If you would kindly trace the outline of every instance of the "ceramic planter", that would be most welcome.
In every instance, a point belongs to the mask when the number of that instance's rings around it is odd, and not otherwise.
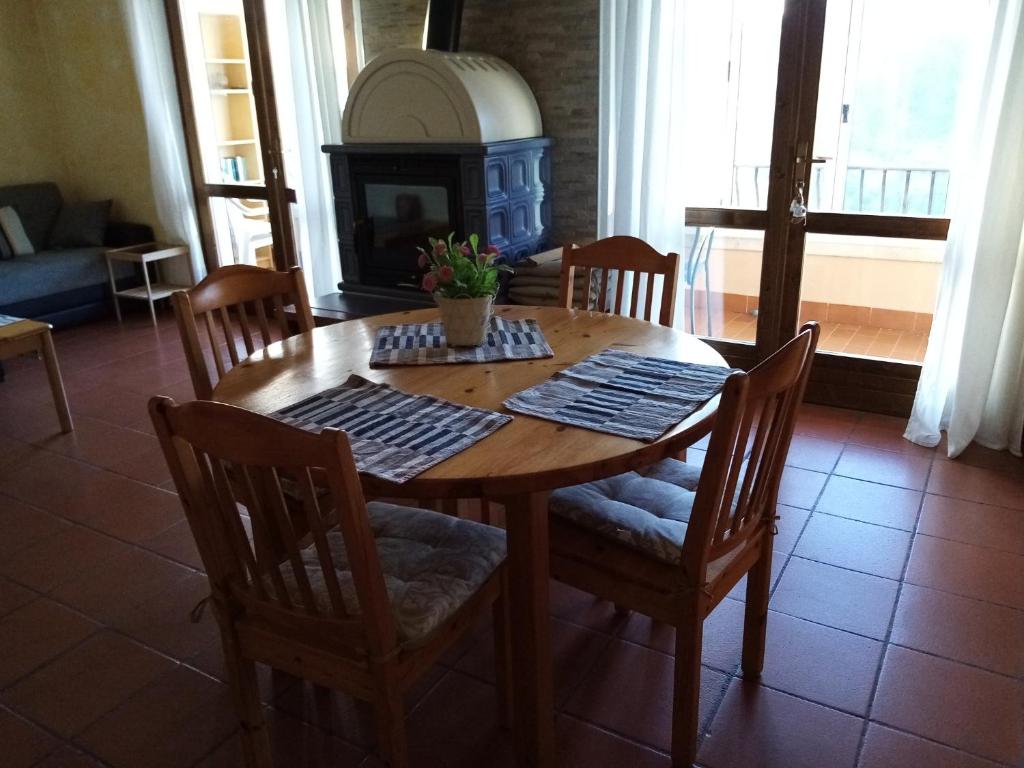
[[[473,298],[448,298],[435,294],[435,300],[439,306],[448,346],[479,346],[485,340],[488,325],[492,312],[493,296]]]

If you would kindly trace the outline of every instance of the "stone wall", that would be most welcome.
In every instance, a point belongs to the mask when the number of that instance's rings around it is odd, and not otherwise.
[[[596,237],[598,134],[598,0],[465,0],[461,40],[461,50],[491,53],[505,59],[521,73],[536,94],[546,135],[554,138],[551,195],[553,215],[551,239],[554,244]],[[361,0],[361,14],[364,54],[367,61],[387,48],[420,44],[427,0]]]

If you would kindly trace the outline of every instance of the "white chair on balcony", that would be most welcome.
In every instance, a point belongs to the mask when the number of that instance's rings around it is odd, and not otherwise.
[[[715,232],[715,227],[696,227],[693,232],[693,236],[686,254],[686,259],[683,268],[683,276],[688,292],[687,302],[689,314],[690,332],[696,334],[696,314],[695,285],[698,277],[698,273],[703,272],[703,279],[707,322],[706,335],[710,336],[712,332],[712,313],[710,295],[709,263]]]
[[[267,219],[268,209],[265,203],[255,206],[250,206],[238,199],[226,198],[226,205],[236,263],[257,265],[256,251],[260,248],[273,245],[273,238],[270,221]]]

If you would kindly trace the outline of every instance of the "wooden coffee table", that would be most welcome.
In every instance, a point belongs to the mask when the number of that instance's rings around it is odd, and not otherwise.
[[[24,354],[34,352],[41,354],[45,363],[54,402],[63,433],[73,432],[73,424],[66,396],[49,324],[32,320],[0,315],[0,361]]]

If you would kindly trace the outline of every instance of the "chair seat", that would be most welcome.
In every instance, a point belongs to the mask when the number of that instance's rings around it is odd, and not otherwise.
[[[435,630],[451,618],[484,584],[506,557],[505,533],[497,528],[435,512],[379,502],[369,502],[367,511],[400,641],[406,647],[424,643]],[[346,608],[352,616],[359,612],[348,559],[341,532],[334,528],[326,535]],[[315,546],[311,545],[301,552],[313,590],[324,611],[330,611],[329,597]],[[290,569],[282,568],[284,573],[291,577]]]
[[[592,531],[670,564],[678,564],[700,476],[700,468],[674,459],[666,459],[641,473],[631,472],[605,479],[557,490],[550,494],[550,511]]]

